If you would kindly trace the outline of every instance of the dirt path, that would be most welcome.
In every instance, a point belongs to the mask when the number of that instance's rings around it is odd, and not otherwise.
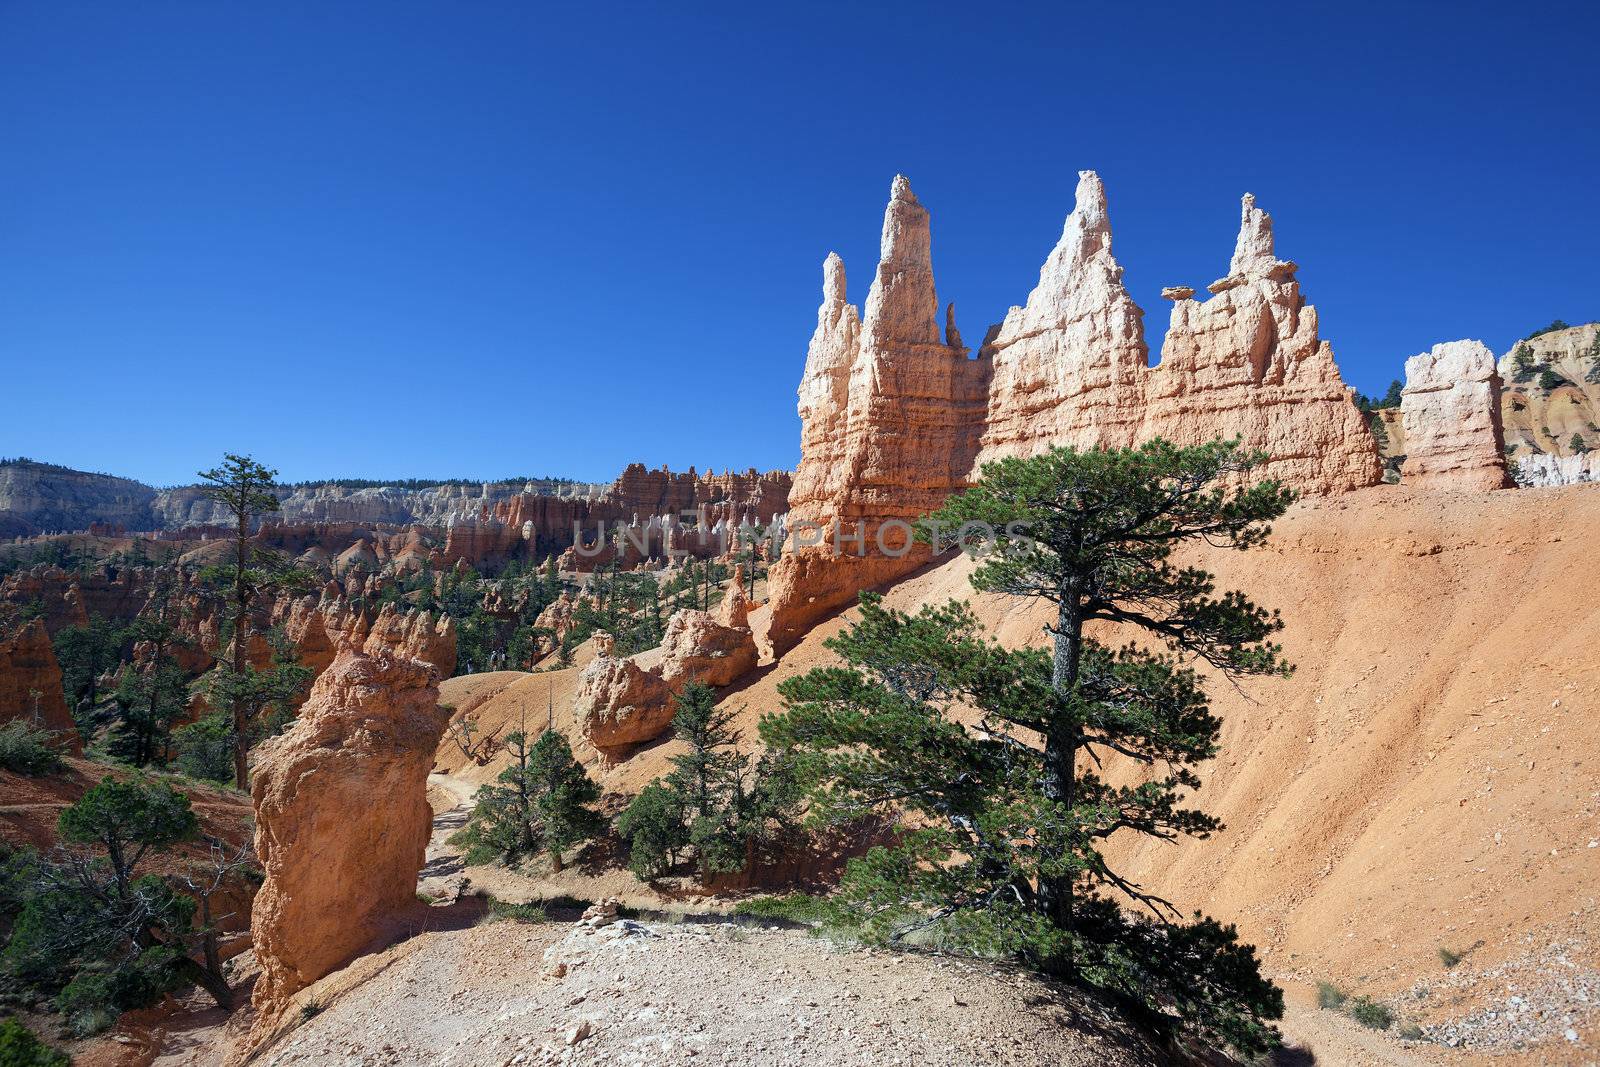
[[[1366,1030],[1347,1018],[1291,997],[1287,998],[1285,1017],[1280,1026],[1288,1048],[1273,1061],[1281,1067],[1391,1067],[1435,1067],[1439,1065],[1466,1065],[1467,1060],[1423,1043],[1403,1042],[1385,1033]]]
[[[1158,1053],[1091,1005],[1059,993],[1027,974],[935,957],[841,949],[796,932],[717,925],[617,923],[600,929],[502,922],[453,933],[422,935],[402,958],[310,1019],[261,1059],[263,1064],[358,1062],[372,1065],[629,1064],[761,1066],[816,1064],[960,1067],[977,1064],[1131,1067],[1164,1062]]]

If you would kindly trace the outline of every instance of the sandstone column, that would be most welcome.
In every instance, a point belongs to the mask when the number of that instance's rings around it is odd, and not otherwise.
[[[1500,402],[1501,382],[1492,352],[1479,340],[1461,340],[1437,344],[1430,351],[1408,358],[1401,408],[1406,445],[1402,482],[1419,487],[1488,490],[1507,488],[1512,484],[1506,468]]]
[[[258,1016],[252,1036],[268,1034],[297,992],[384,940],[384,919],[415,903],[416,880],[431,832],[432,813],[426,797],[426,780],[448,716],[439,709],[436,673],[428,663],[397,655],[380,642],[369,655],[346,645],[316,683],[297,721],[285,734],[261,744],[251,784],[256,818],[255,847],[266,877],[252,908],[252,937],[262,972],[252,996]]]

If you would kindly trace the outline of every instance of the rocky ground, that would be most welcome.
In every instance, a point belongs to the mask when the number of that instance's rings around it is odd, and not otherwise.
[[[500,922],[457,933],[424,935],[396,948],[381,982],[368,982],[327,1005],[258,1060],[264,1064],[682,1064],[751,1067],[786,1064],[1000,1064],[1129,1065],[1161,1062],[1159,1053],[1089,1002],[1064,996],[1030,975],[940,958],[843,949],[793,931],[719,924],[642,924],[623,921],[602,926]]]

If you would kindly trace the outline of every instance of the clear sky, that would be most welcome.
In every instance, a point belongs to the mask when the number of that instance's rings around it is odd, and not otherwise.
[[[1078,169],[1097,168],[1107,183],[1116,251],[1156,346],[1167,320],[1162,285],[1204,285],[1225,272],[1245,190],[1275,216],[1279,255],[1293,260],[1350,384],[1380,392],[1408,356],[1444,339],[1480,338],[1496,351],[1556,317],[1575,323],[1600,317],[1600,20],[1594,4],[1305,5],[815,4],[80,3],[0,0],[0,451],[174,484],[229,450],[252,452],[290,478],[557,475],[608,480],[626,463],[780,468],[799,458],[795,393],[830,248],[845,257],[853,300],[865,299],[891,176],[904,171],[933,214],[936,281],[972,340],[1028,293],[1070,207]]]

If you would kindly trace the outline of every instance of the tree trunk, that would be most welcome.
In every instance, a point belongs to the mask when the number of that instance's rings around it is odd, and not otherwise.
[[[185,979],[199,986],[212,996],[217,1005],[225,1010],[232,1010],[234,1003],[232,991],[218,969],[214,973],[210,968],[201,965],[188,956],[180,956],[175,965],[177,972]]]
[[[1076,752],[1079,746],[1079,726],[1075,720],[1053,722],[1046,734],[1040,789],[1047,799],[1059,802],[1070,811],[1075,799]],[[1062,587],[1054,638],[1052,687],[1057,694],[1065,694],[1073,688],[1078,678],[1082,644],[1082,621],[1078,587],[1075,582]],[[1069,931],[1073,925],[1073,882],[1070,876],[1041,876],[1037,899],[1039,909],[1058,927]]]
[[[248,747],[245,703],[241,685],[244,674],[246,643],[245,635],[247,595],[245,581],[245,541],[248,525],[248,515],[241,509],[238,522],[236,564],[236,606],[233,639],[234,645],[232,666],[235,690],[232,705],[234,744],[235,785],[241,792],[248,789],[247,751]]]

